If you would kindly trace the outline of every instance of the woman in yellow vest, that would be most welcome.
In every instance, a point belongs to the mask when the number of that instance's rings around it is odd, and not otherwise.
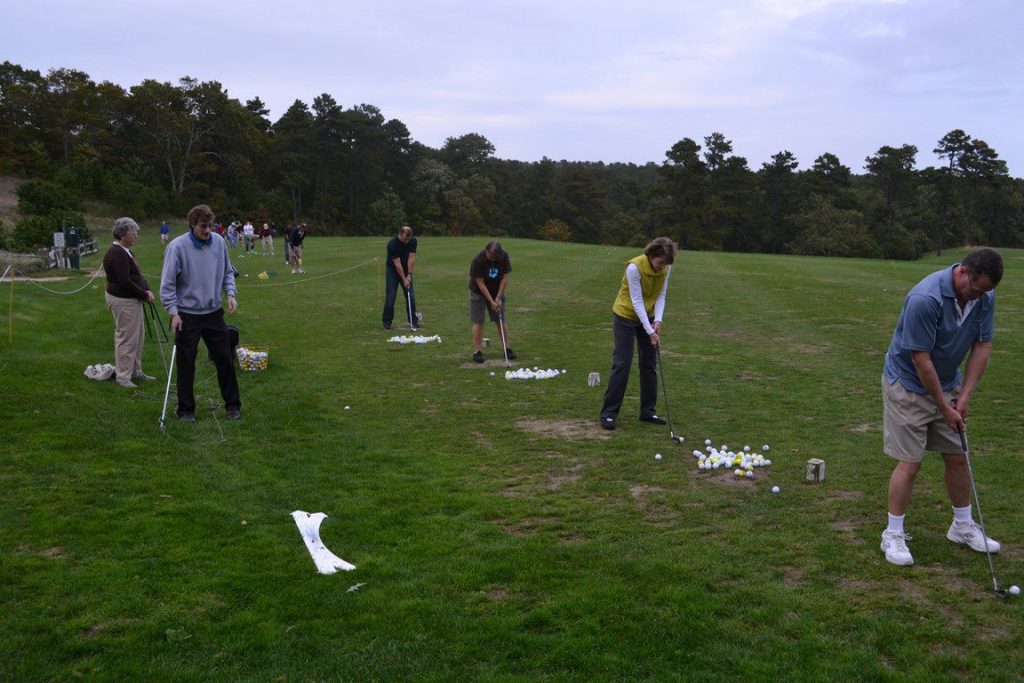
[[[640,391],[640,421],[663,425],[667,423],[656,414],[657,386],[657,361],[656,348],[659,344],[662,321],[670,271],[676,255],[676,246],[668,237],[658,237],[645,246],[643,254],[628,261],[618,294],[613,305],[613,324],[614,346],[612,367],[600,417],[600,424],[604,429],[614,430],[628,382],[635,340],[639,349]]]

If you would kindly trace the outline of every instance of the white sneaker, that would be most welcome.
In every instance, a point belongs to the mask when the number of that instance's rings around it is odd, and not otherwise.
[[[951,525],[947,533],[947,538],[955,543],[968,545],[972,549],[978,552],[986,552],[986,538],[983,534],[980,525],[974,522],[958,522],[954,521]],[[987,538],[987,545],[989,553],[998,553],[1001,549],[1001,544],[991,538]]]
[[[905,541],[912,539],[911,535],[900,532],[889,531],[888,529],[882,533],[881,550],[885,553],[885,557],[887,561],[893,564],[901,566],[909,566],[914,564],[913,558]]]

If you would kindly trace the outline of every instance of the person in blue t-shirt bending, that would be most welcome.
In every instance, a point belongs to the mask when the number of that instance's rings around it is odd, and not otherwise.
[[[926,450],[942,453],[946,487],[952,503],[954,517],[946,538],[984,553],[987,539],[972,518],[970,473],[959,435],[965,428],[972,395],[988,364],[994,333],[995,289],[1003,275],[1002,256],[990,249],[980,249],[969,254],[961,263],[931,274],[916,285],[907,295],[886,355],[882,379],[884,452],[899,461],[891,476],[888,491],[888,525],[882,536],[881,548],[890,564],[913,565],[904,530],[904,518],[909,505],[913,486]],[[988,537],[988,551],[999,552],[1000,544]],[[966,356],[967,360],[964,374],[958,369]]]

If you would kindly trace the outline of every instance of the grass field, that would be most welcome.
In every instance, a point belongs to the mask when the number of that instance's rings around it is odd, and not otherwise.
[[[473,365],[465,293],[469,263],[484,238],[421,238],[416,291],[428,334],[440,334],[443,344],[398,347],[380,327],[378,264],[386,238],[307,239],[305,276],[290,276],[280,257],[238,258],[241,339],[270,344],[270,368],[263,373],[240,373],[244,419],[225,422],[212,366],[197,373],[198,423],[157,428],[164,384],[148,384],[134,392],[84,378],[86,365],[112,361],[112,321],[103,303],[101,278],[76,295],[57,296],[26,282],[0,288],[0,680],[216,681],[571,680],[1022,681],[1023,603],[994,598],[984,556],[945,541],[950,513],[937,461],[925,464],[907,520],[916,567],[888,566],[878,548],[892,461],[881,453],[879,378],[883,356],[905,293],[920,277],[960,258],[959,251],[915,263],[684,252],[672,275],[664,333],[664,357],[673,417],[688,443],[672,446],[664,429],[638,422],[635,371],[617,432],[605,433],[596,424],[603,388],[587,387],[588,372],[608,373],[611,353],[610,306],[631,249],[507,240],[514,268],[509,294],[510,341],[524,365],[568,370],[547,381],[505,381],[497,341],[485,366]],[[1006,250],[992,363],[972,405],[971,446],[989,533],[1005,545],[995,564],[1003,584],[1024,583],[1022,487],[1024,252]],[[691,453],[706,438],[731,447],[771,445],[772,464],[751,481],[698,471]],[[324,511],[323,542],[358,569],[325,577],[317,574],[289,512]],[[154,288],[159,280],[160,248],[150,227],[135,250]],[[819,485],[803,481],[808,457],[825,458],[829,478]],[[147,343],[145,367],[163,373],[158,346]],[[46,286],[68,292],[87,284],[80,276]]]

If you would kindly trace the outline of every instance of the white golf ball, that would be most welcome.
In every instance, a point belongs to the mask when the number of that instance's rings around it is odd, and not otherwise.
[[[751,449],[749,445],[745,445],[743,448],[743,450],[745,453],[749,453]]]
[[[771,490],[772,494],[776,494],[780,493],[780,487],[778,486],[773,486]]]
[[[344,410],[350,410],[350,406],[346,405],[345,407],[344,405]]]
[[[770,449],[768,444],[764,444],[762,447],[762,450],[765,451],[769,451]]]
[[[495,374],[492,370],[492,372],[490,372],[490,376],[495,376]]]
[[[704,443],[705,443],[706,446],[711,446],[712,442],[710,439],[705,439]]]
[[[1020,588],[1016,585],[1012,585],[1009,589],[1009,593],[1016,596],[1020,594]]]
[[[662,458],[662,454],[658,453],[654,455],[656,460],[661,460]]]

